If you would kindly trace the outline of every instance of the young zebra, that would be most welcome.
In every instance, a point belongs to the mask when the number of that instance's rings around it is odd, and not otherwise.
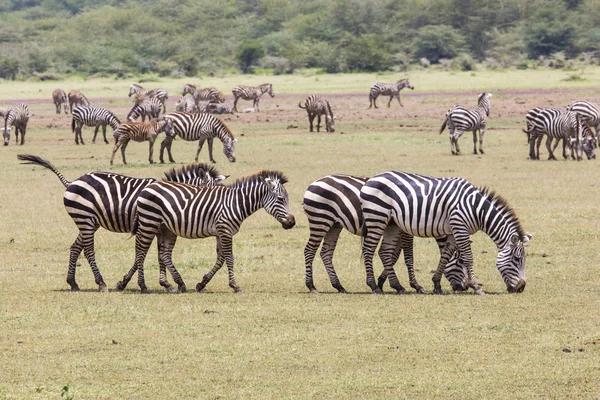
[[[204,112],[212,114],[234,114],[233,103],[229,102],[224,102],[222,103],[208,103],[205,108]]]
[[[539,160],[539,148],[544,135],[547,135],[546,146],[549,154],[548,160],[556,160],[551,147],[551,143],[553,139],[563,139],[563,157],[567,160],[567,147],[575,151],[577,159],[580,160],[583,152],[584,143],[594,139],[590,129],[583,121],[583,119],[578,113],[559,109],[545,108],[536,107],[526,114],[526,129],[522,130],[528,135],[528,142],[530,146],[529,158],[533,160]],[[573,153],[571,158],[575,159]],[[585,147],[590,147],[588,143]]]
[[[70,250],[70,255],[67,278],[72,291],[78,291],[79,287],[75,278],[77,260],[83,250],[92,270],[96,284],[102,292],[108,291],[107,287],[95,261],[94,240],[94,233],[101,227],[111,232],[128,233],[132,230],[137,197],[143,188],[156,181],[152,178],[135,178],[117,174],[104,172],[90,172],[71,182],[70,182],[48,161],[33,155],[19,154],[18,159],[30,164],[40,165],[54,172],[66,189],[63,197],[66,210],[77,226],[79,233]],[[165,174],[165,179],[175,182],[184,182],[193,185],[217,185],[227,177],[220,175],[215,168],[206,164],[193,164],[182,167],[172,169]],[[168,267],[180,291],[186,291],[186,286],[177,271]],[[161,285],[170,290],[172,289],[166,278],[165,264],[160,263]]]
[[[71,90],[68,95],[68,102],[69,108],[72,112],[76,107],[81,106],[90,106],[90,102],[89,101],[84,94],[79,91],[75,90]]]
[[[226,261],[229,274],[229,285],[236,293],[243,292],[234,279],[234,259],[232,249],[233,236],[238,232],[243,221],[255,212],[263,208],[280,223],[284,229],[291,229],[295,224],[295,219],[290,209],[287,191],[283,186],[288,180],[280,171],[262,171],[257,174],[236,181],[233,185],[208,188],[168,182],[157,182],[146,187],[139,195],[135,220],[132,232],[136,235],[136,251],[134,265],[117,285],[117,290],[124,290],[134,274],[138,270],[138,283],[142,293],[147,292],[144,276],[143,264],[149,248],[155,236],[158,236],[159,250],[159,259],[169,267],[174,268],[172,261],[172,251],[178,236],[190,239],[204,238],[213,236],[217,238],[217,259],[215,265],[196,286],[197,291],[201,291]]]
[[[514,211],[503,198],[485,188],[479,190],[463,178],[437,178],[408,173],[389,171],[369,179],[361,189],[360,194],[364,219],[363,230],[363,255],[367,276],[367,283],[374,293],[382,293],[374,279],[372,262],[374,252],[381,237],[389,225],[393,225],[411,237],[411,241],[402,248],[412,247],[412,237],[438,237],[451,235],[466,266],[468,277],[468,286],[473,288],[477,293],[482,293],[473,273],[473,257],[469,239],[470,235],[480,230],[488,234],[498,247],[496,263],[509,292],[522,292],[526,286],[524,244],[531,238],[524,231]],[[438,269],[433,277],[439,279],[443,271]],[[387,265],[388,273],[392,272]]]
[[[190,84],[186,84],[183,89],[182,96],[189,94],[195,99],[196,103],[203,101],[218,103],[221,103],[225,101],[223,93],[219,92],[216,88],[212,87],[200,89],[197,89],[195,85]]]
[[[585,121],[589,127],[593,127],[595,131],[596,135],[596,141],[600,140],[599,128],[600,124],[600,108],[596,104],[586,101],[575,101],[567,106],[567,111],[572,111],[577,113],[582,116]]]
[[[310,132],[313,132],[313,123],[316,116],[317,118],[317,132],[320,132],[321,120],[321,115],[325,115],[326,129],[327,132],[335,132],[334,117],[330,103],[323,97],[316,95],[311,95],[305,100],[303,108],[301,101],[298,106],[307,111],[310,127]]]
[[[95,127],[92,143],[95,143],[96,138],[100,127],[102,127],[104,141],[107,145],[109,142],[106,136],[106,128],[108,124],[113,130],[113,136],[120,124],[120,122],[118,118],[111,112],[106,109],[101,107],[83,106],[79,106],[72,110],[72,121],[71,126],[72,130],[75,134],[75,143],[78,145],[80,141],[83,146],[85,144],[82,137],[82,126]]]
[[[314,181],[306,190],[303,201],[303,207],[308,219],[310,236],[304,250],[306,277],[305,282],[308,289],[312,292],[317,292],[313,282],[312,268],[317,249],[323,243],[320,255],[326,268],[332,286],[342,293],[346,293],[337,276],[332,262],[333,256],[340,233],[344,229],[355,235],[361,235],[361,229],[364,221],[360,201],[360,190],[368,178],[345,175],[329,175]],[[450,247],[454,242],[445,237],[437,238],[442,256],[440,263],[445,275],[450,282],[453,290],[458,291],[466,290],[467,276],[462,266],[456,246]],[[402,243],[412,240],[407,235],[393,227],[389,227],[384,234],[383,243],[379,252],[380,257],[385,264],[390,264],[392,269],[396,263],[403,248]],[[424,293],[422,287],[417,283],[414,273],[411,247],[406,247],[405,252],[405,261],[408,271],[411,286],[419,292]],[[406,292],[394,275],[390,279],[390,284],[400,293]],[[386,269],[378,279],[378,286],[381,290],[387,277]],[[434,286],[441,291],[440,281],[434,282]],[[448,260],[449,254],[453,257]]]
[[[257,87],[241,86],[235,86],[232,90],[234,97],[233,111],[238,112],[237,107],[237,103],[240,98],[244,100],[253,100],[253,108],[255,112],[259,112],[259,104],[260,98],[264,93],[268,93],[272,97],[276,96],[273,91],[272,84],[268,83],[264,83]]]
[[[411,85],[408,79],[402,79],[392,84],[378,82],[371,86],[369,96],[370,104],[369,109],[372,107],[378,108],[376,104],[376,100],[379,95],[390,96],[387,107],[390,108],[393,98],[397,98],[399,103],[403,108],[400,98],[400,91],[405,88],[409,88],[414,91],[414,86]]]
[[[182,96],[177,102],[175,106],[176,111],[181,112],[192,113],[196,113],[200,112],[195,100],[192,96]],[[203,102],[207,105],[209,103]]]
[[[110,164],[112,166],[116,152],[121,146],[123,164],[127,164],[125,156],[125,151],[130,140],[137,142],[149,141],[149,163],[153,165],[153,146],[158,134],[164,131],[167,136],[174,135],[172,121],[164,117],[146,122],[126,122],[120,125],[114,134],[116,144],[113,149]]]
[[[145,96],[138,98],[140,100],[135,104],[130,111],[127,116],[127,121],[135,121],[141,116],[143,122],[148,116],[148,119],[154,118],[158,118],[160,114],[163,105],[159,99],[154,97]]]
[[[130,97],[136,94],[140,94],[146,97],[152,97],[158,99],[161,104],[163,114],[166,113],[166,107],[165,103],[168,98],[168,93],[166,90],[157,88],[158,89],[146,90],[141,86],[136,84],[130,84],[130,90],[128,96]]]
[[[13,125],[15,129],[16,143],[19,143],[19,132],[21,135],[21,139],[20,143],[22,146],[25,142],[25,136],[29,119],[29,114],[28,105],[21,103],[12,107],[5,111],[4,120],[3,139],[4,137],[4,146],[8,145],[10,141],[10,135]]]
[[[68,105],[68,99],[66,93],[61,89],[55,89],[53,92],[52,96],[56,109],[56,114],[60,114],[61,108],[62,106],[64,109],[64,113],[67,114],[69,110]]]
[[[458,144],[458,140],[465,131],[472,131],[474,147],[473,153],[477,155],[477,131],[479,131],[479,152],[484,155],[483,142],[487,120],[490,110],[490,103],[491,93],[481,93],[478,97],[478,107],[474,109],[468,109],[462,106],[456,105],[451,109],[447,111],[445,119],[440,130],[440,135],[448,125],[451,153],[454,155],[460,155],[460,148]]]
[[[223,144],[223,152],[230,162],[235,162],[235,142],[238,141],[234,137],[232,132],[223,121],[209,114],[193,114],[178,112],[174,112],[164,116],[173,122],[174,135],[169,135],[161,142],[160,159],[160,163],[164,162],[163,158],[164,150],[167,149],[170,163],[175,162],[171,153],[171,146],[175,134],[187,141],[199,141],[198,148],[195,158],[196,163],[198,161],[199,155],[205,141],[208,141],[209,158],[212,163],[216,162],[213,157],[213,138],[218,137]]]

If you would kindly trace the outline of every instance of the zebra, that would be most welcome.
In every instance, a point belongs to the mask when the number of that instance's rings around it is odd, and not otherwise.
[[[390,108],[392,100],[396,97],[401,107],[403,107],[400,98],[400,91],[405,88],[409,88],[414,91],[414,86],[411,85],[408,79],[405,78],[391,84],[387,83],[383,83],[379,82],[372,85],[370,89],[369,97],[370,103],[369,109],[373,107],[378,108],[376,104],[376,100],[379,95],[390,96],[387,107]]]
[[[79,91],[75,90],[71,90],[68,95],[68,105],[71,112],[77,107],[80,106],[90,106],[90,102],[89,101],[85,95]]]
[[[10,135],[13,125],[15,129],[16,142],[19,143],[19,132],[21,136],[20,146],[25,143],[25,136],[30,116],[28,106],[22,102],[5,111],[4,118],[4,128],[3,130],[4,146],[10,145]]]
[[[194,113],[196,113],[200,112],[199,108],[195,100],[192,96],[182,96],[177,102],[175,106],[175,110],[179,112]]]
[[[92,142],[94,144],[100,127],[102,127],[104,141],[107,145],[109,142],[106,136],[106,128],[108,124],[113,130],[113,134],[115,133],[121,122],[113,113],[106,109],[101,107],[83,106],[79,106],[72,110],[72,119],[71,126],[72,130],[75,134],[75,143],[78,145],[80,141],[82,145],[85,144],[82,137],[82,127],[84,126],[95,127],[94,136]]]
[[[127,164],[125,156],[125,150],[130,140],[137,142],[149,141],[149,163],[153,165],[153,146],[158,134],[164,131],[166,135],[173,135],[173,129],[172,120],[164,117],[152,120],[147,122],[126,122],[120,125],[114,134],[115,142],[110,162],[111,167],[116,153],[120,146],[123,162],[123,164]]]
[[[189,94],[195,99],[196,103],[201,101],[205,101],[217,103],[221,103],[225,101],[224,94],[217,89],[213,87],[205,88],[201,89],[197,89],[195,85],[189,84],[185,84],[182,94],[182,96]]]
[[[94,233],[101,227],[109,231],[119,233],[130,233],[133,225],[137,197],[143,188],[157,181],[152,178],[135,178],[123,175],[105,172],[90,172],[70,182],[48,161],[35,155],[19,154],[18,159],[28,164],[35,164],[46,168],[54,172],[66,189],[64,196],[64,204],[67,212],[79,229],[79,234],[70,249],[70,255],[67,279],[72,291],[80,290],[75,278],[77,260],[83,250],[92,270],[97,285],[100,291],[104,292],[109,291],[95,261],[94,240]],[[192,164],[172,169],[164,174],[166,180],[176,182],[184,182],[193,185],[219,185],[228,176],[220,175],[214,167],[203,164]],[[181,291],[186,291],[185,285],[176,270],[170,270]],[[161,284],[168,289],[172,286],[167,281],[161,264]]]
[[[141,115],[142,121],[145,121],[146,117],[150,118],[158,118],[160,114],[161,110],[162,104],[158,98],[146,96],[138,98],[139,102],[135,104],[130,111],[127,116],[127,121],[136,121]]]
[[[389,171],[372,177],[361,188],[360,193],[364,223],[362,227],[363,240],[362,251],[367,277],[367,284],[374,293],[382,293],[374,279],[372,260],[375,249],[381,237],[391,224],[411,238],[410,243],[404,243],[403,249],[412,248],[412,237],[433,237],[452,236],[466,268],[468,277],[468,286],[473,288],[477,294],[483,294],[473,274],[473,256],[468,236],[480,230],[488,234],[498,247],[496,265],[510,293],[521,293],[526,286],[524,244],[530,241],[531,236],[525,233],[514,211],[502,197],[486,188],[478,189],[463,178],[438,178],[403,172]],[[438,267],[433,279],[439,280],[442,272]],[[394,272],[386,264],[387,272]]]
[[[452,155],[460,155],[460,148],[458,144],[458,140],[465,131],[473,131],[473,140],[474,146],[473,153],[477,155],[477,131],[479,131],[479,152],[484,155],[483,144],[483,140],[485,132],[486,124],[490,111],[490,99],[493,93],[484,93],[478,94],[477,108],[473,109],[468,109],[462,106],[456,105],[451,109],[447,111],[445,119],[440,129],[440,135],[448,125],[451,148]]]
[[[230,102],[226,102],[222,103],[209,103],[205,106],[205,110],[204,112],[212,114],[233,114],[234,112],[233,104]]]
[[[174,135],[168,135],[161,143],[160,158],[160,162],[164,164],[163,155],[166,148],[171,163],[175,162],[171,153],[171,146],[175,135],[176,135],[187,141],[199,141],[198,148],[195,158],[196,163],[198,161],[199,155],[205,141],[208,141],[209,158],[212,163],[216,162],[213,157],[213,138],[218,137],[223,144],[223,152],[230,162],[235,162],[235,142],[238,141],[234,137],[231,131],[224,122],[209,114],[194,114],[179,112],[173,112],[164,116],[173,121]]]
[[[159,100],[161,104],[163,113],[166,113],[166,107],[165,103],[168,98],[168,93],[166,90],[157,88],[158,89],[146,90],[141,86],[137,84],[130,84],[130,90],[128,96],[130,97],[136,94],[141,94],[147,97],[153,97]]]
[[[595,131],[596,135],[596,141],[600,140],[599,125],[600,127],[600,108],[595,104],[587,101],[583,101],[579,100],[571,103],[567,106],[567,111],[572,111],[577,113],[582,116],[589,127],[593,127]]]
[[[307,111],[310,127],[310,132],[313,132],[313,123],[316,116],[317,118],[317,132],[320,132],[321,120],[321,115],[325,115],[326,129],[327,132],[335,132],[334,117],[332,109],[329,101],[322,97],[317,95],[311,95],[304,101],[304,108],[301,101],[298,106]]]
[[[284,229],[291,229],[295,224],[295,218],[290,209],[288,195],[284,185],[288,180],[281,172],[264,170],[256,174],[239,180],[232,185],[209,187],[202,187],[170,182],[156,182],[146,187],[140,194],[138,198],[136,215],[132,233],[136,235],[136,251],[134,265],[117,284],[117,290],[123,291],[134,274],[138,270],[138,284],[143,294],[147,291],[144,278],[143,264],[148,250],[155,236],[158,236],[159,260],[169,268],[174,268],[172,261],[172,251],[178,236],[190,239],[204,238],[212,236],[217,237],[217,259],[215,265],[196,286],[198,293],[202,290],[226,261],[229,274],[229,286],[237,293],[243,292],[234,279],[234,259],[232,251],[232,238],[239,230],[243,221],[259,209],[263,208],[280,223]]]
[[[259,104],[260,98],[264,93],[268,93],[272,97],[276,96],[273,91],[272,84],[268,83],[264,83],[256,87],[242,86],[242,85],[234,87],[232,90],[234,97],[233,111],[238,112],[237,107],[237,103],[240,98],[244,100],[253,100],[253,108],[255,112],[259,112]]]
[[[360,190],[369,178],[346,175],[336,174],[326,176],[315,181],[308,186],[303,199],[303,207],[308,219],[310,236],[304,250],[305,266],[305,283],[309,291],[316,293],[316,289],[313,282],[313,262],[318,248],[323,242],[320,254],[324,264],[332,286],[340,293],[347,293],[338,278],[332,263],[333,256],[340,233],[345,229],[354,235],[360,235],[364,219],[362,213],[360,198]],[[462,267],[456,246],[445,249],[447,254],[451,254],[452,258],[448,261],[443,247],[453,245],[446,237],[442,237],[437,239],[443,259],[439,261],[443,266],[444,274],[450,282],[453,290],[458,291],[466,290],[466,273]],[[379,253],[382,260],[392,266],[396,263],[402,249],[399,245],[405,240],[406,233],[392,229],[387,230]],[[412,267],[412,254],[405,252],[405,258],[410,257],[406,264],[409,269],[409,278],[411,282],[411,286],[420,292],[424,292],[422,288],[416,281]],[[384,270],[378,281],[378,287],[382,289],[388,273]],[[406,292],[397,280],[390,279],[391,283],[397,288],[398,292]],[[441,292],[440,282],[434,282]],[[404,250],[412,251],[412,247]]]
[[[52,96],[56,109],[56,114],[60,114],[61,109],[61,105],[64,109],[64,114],[68,114],[69,110],[68,106],[69,104],[68,100],[67,95],[62,89],[59,88],[54,90]]]
[[[549,154],[548,160],[556,160],[551,147],[551,143],[553,139],[563,139],[563,156],[566,160],[568,157],[566,149],[568,147],[575,150],[576,158],[580,161],[585,141],[586,142],[594,141],[594,137],[589,128],[582,118],[578,113],[561,109],[545,108],[536,107],[530,110],[526,115],[526,129],[522,130],[527,134],[530,147],[529,157],[533,160],[539,160],[539,148],[544,135],[547,135],[546,146]],[[585,147],[590,148],[590,142]],[[573,153],[572,158],[576,159]]]

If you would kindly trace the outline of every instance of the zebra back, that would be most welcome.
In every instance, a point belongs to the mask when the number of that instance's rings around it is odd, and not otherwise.
[[[85,106],[90,106],[90,103],[86,96],[81,92],[77,90],[71,90],[68,95],[69,106],[71,110],[72,110],[77,107],[82,105]]]
[[[12,125],[21,126],[26,126],[28,122],[30,116],[29,111],[27,104],[23,103],[20,103],[10,108],[6,113],[5,118],[5,124],[4,129],[10,132]]]
[[[227,175],[221,175],[215,167],[206,163],[195,163],[184,166],[172,168],[164,174],[167,181],[187,183],[188,184],[202,186],[213,186],[219,184],[229,176]]]
[[[572,111],[577,113],[581,115],[584,119],[587,124],[596,128],[600,125],[600,111],[599,107],[595,104],[588,101],[583,101],[579,100],[571,103],[567,106],[567,111]]]
[[[152,97],[145,97],[139,104],[135,104],[132,108],[128,114],[126,119],[130,121],[135,121],[141,116],[144,120],[145,117],[154,118],[158,118],[159,115],[162,108],[162,103],[158,98]]]

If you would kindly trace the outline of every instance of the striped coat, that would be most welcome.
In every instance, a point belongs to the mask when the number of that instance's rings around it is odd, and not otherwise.
[[[94,136],[92,141],[94,144],[100,127],[102,127],[104,141],[107,145],[109,143],[106,136],[106,128],[108,124],[113,130],[113,135],[119,126],[120,122],[118,118],[111,112],[106,109],[101,107],[83,106],[79,106],[72,110],[72,119],[71,126],[72,130],[75,134],[75,143],[79,144],[80,141],[83,146],[84,142],[82,136],[82,126],[95,127]]]
[[[229,102],[225,102],[223,103],[209,103],[205,106],[205,110],[204,112],[212,114],[234,114],[233,103]]]
[[[90,102],[89,101],[85,95],[79,91],[75,90],[71,90],[68,95],[68,98],[69,108],[71,111],[75,108],[79,106],[90,106]]]
[[[224,95],[217,89],[213,87],[205,88],[201,89],[197,89],[195,85],[190,84],[186,84],[183,89],[182,96],[189,94],[195,99],[196,103],[202,101],[218,103],[221,103],[225,101]]]
[[[376,100],[378,96],[382,95],[386,96],[390,96],[387,107],[390,108],[392,101],[395,97],[403,108],[403,106],[400,100],[400,91],[405,88],[409,88],[414,91],[414,86],[411,85],[408,79],[402,79],[393,84],[383,83],[379,82],[372,85],[370,89],[369,96],[370,104],[369,108],[373,107],[378,108],[376,104]]]
[[[114,134],[116,143],[113,149],[110,164],[113,165],[114,158],[119,146],[121,149],[123,164],[127,164],[125,156],[125,151],[127,146],[130,141],[140,142],[149,141],[149,163],[153,165],[153,146],[158,134],[164,131],[169,136],[174,135],[172,121],[164,117],[146,122],[126,122],[120,125]]]
[[[299,102],[298,106],[307,111],[310,126],[309,130],[313,133],[313,123],[316,116],[317,118],[317,132],[320,132],[321,120],[321,116],[325,115],[326,129],[327,132],[335,132],[334,120],[335,118],[329,101],[322,97],[317,95],[310,95],[305,101],[303,107],[301,102]]]
[[[130,97],[136,94],[140,94],[146,97],[153,97],[159,100],[161,104],[163,114],[166,113],[166,106],[165,104],[168,98],[168,93],[166,90],[157,88],[158,89],[146,90],[142,86],[135,84],[131,84],[128,96]]]
[[[136,121],[140,116],[144,122],[147,116],[149,120],[150,118],[158,118],[162,107],[160,100],[154,97],[145,96],[137,99],[140,101],[135,104],[130,111],[127,116],[127,121]]]
[[[238,112],[237,107],[237,103],[240,98],[244,100],[253,100],[253,108],[255,112],[259,112],[259,104],[260,98],[264,93],[268,93],[272,97],[276,96],[273,91],[272,84],[268,83],[264,83],[257,87],[241,86],[237,86],[232,89],[232,91],[234,98],[233,108],[235,112]]]
[[[473,142],[474,146],[473,153],[477,155],[477,131],[479,131],[479,152],[484,155],[483,144],[483,140],[486,128],[487,118],[490,112],[490,103],[491,93],[481,93],[478,97],[477,108],[473,109],[468,109],[462,106],[456,105],[451,109],[447,111],[445,119],[440,130],[440,135],[448,125],[449,137],[451,148],[452,155],[460,155],[460,148],[458,144],[458,140],[465,131],[473,131]]]
[[[20,143],[22,146],[25,142],[25,136],[30,116],[28,106],[23,102],[12,107],[5,111],[4,120],[3,136],[4,140],[4,146],[8,145],[10,141],[10,134],[13,126],[15,129],[16,142],[19,143],[19,132],[21,135],[21,139]]]
[[[69,104],[68,100],[67,95],[62,89],[54,89],[52,96],[54,105],[55,103],[56,110],[56,114],[60,114],[61,108],[62,107],[64,108],[64,112],[66,115],[69,111],[69,107],[68,109]]]

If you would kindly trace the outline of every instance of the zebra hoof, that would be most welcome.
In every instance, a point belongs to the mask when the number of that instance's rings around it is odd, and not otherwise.
[[[201,282],[196,285],[196,290],[197,292],[201,292],[205,287],[205,283],[204,283]]]
[[[70,291],[72,292],[76,292],[80,291],[80,288],[78,286],[75,286],[71,287]]]
[[[376,288],[372,290],[372,294],[379,295],[383,295],[383,291],[377,287],[378,288]]]
[[[145,287],[144,287],[140,289],[140,293],[143,294],[149,294],[149,290]]]
[[[118,291],[123,291],[125,289],[125,285],[122,281],[118,281],[120,282],[117,282],[115,289]]]
[[[187,292],[187,288],[185,284],[183,284],[178,286],[178,291],[181,293],[185,293]]]
[[[175,287],[171,285],[172,286],[168,286],[170,287],[165,288],[168,293],[178,293],[178,291]]]
[[[486,153],[482,150],[479,150],[480,154],[484,154]]]
[[[419,294],[427,294],[427,293],[423,288],[419,288],[415,290],[417,291],[416,292]]]
[[[107,286],[105,286],[107,285],[103,283],[99,285],[99,292],[105,293],[109,291]]]
[[[434,288],[433,292],[431,293],[438,295],[443,295],[444,293],[442,289],[440,288]]]
[[[474,289],[474,294],[477,295],[485,295],[485,292],[483,290],[479,289],[475,290]]]

